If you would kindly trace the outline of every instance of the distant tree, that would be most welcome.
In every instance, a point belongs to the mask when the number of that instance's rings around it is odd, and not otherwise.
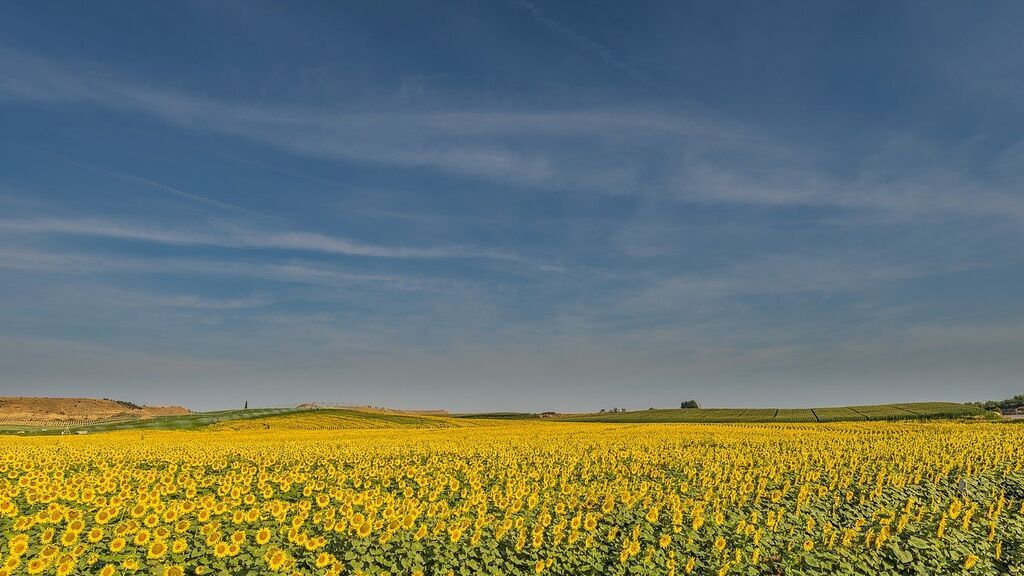
[[[127,401],[104,398],[104,400],[114,402],[126,408],[130,409],[139,410],[143,408],[143,407],[137,404]]]
[[[997,401],[973,402],[969,404],[981,407],[988,410],[998,409],[1005,410],[1013,410],[1022,406],[1024,406],[1024,394],[1019,394],[1009,398]]]
[[[247,410],[248,408],[248,403],[246,399],[244,406],[244,409]]]
[[[681,409],[694,409],[699,408],[697,401],[693,400],[688,400],[682,402],[680,406]]]
[[[599,413],[605,413],[606,411],[606,409],[602,408],[599,411]]]

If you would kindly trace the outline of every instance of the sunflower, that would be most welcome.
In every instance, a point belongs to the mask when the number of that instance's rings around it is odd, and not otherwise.
[[[373,527],[372,522],[363,522],[358,529],[358,535],[361,537],[365,537],[369,536],[372,531]]]
[[[414,535],[414,540],[418,541],[425,537],[428,531],[426,524],[421,524],[417,531]]]
[[[20,536],[10,543],[10,556],[15,557],[21,557],[28,549],[27,537]]]
[[[110,542],[109,547],[110,551],[115,553],[119,553],[124,549],[126,545],[126,539],[119,537],[114,539]]]
[[[279,549],[269,552],[267,561],[270,568],[275,571],[279,570],[283,566],[287,559],[285,552]]]
[[[157,559],[161,558],[166,554],[167,550],[167,545],[162,541],[157,540],[152,543],[149,548],[146,556],[150,559]]]
[[[27,566],[27,572],[30,574],[38,574],[42,572],[46,567],[46,563],[42,560],[38,558],[33,558],[35,559],[30,560]]]

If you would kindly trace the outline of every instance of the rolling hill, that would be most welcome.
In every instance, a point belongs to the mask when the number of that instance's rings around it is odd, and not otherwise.
[[[976,406],[943,402],[926,402],[860,406],[783,409],[765,408],[654,409],[628,412],[564,415],[553,418],[554,420],[580,422],[653,423],[687,422],[694,423],[765,422],[831,422],[854,421],[905,420],[947,418],[990,418],[992,413]]]
[[[750,408],[656,409],[614,413],[544,414],[501,412],[449,415],[381,409],[357,408],[261,408],[192,413],[181,407],[146,407],[105,399],[0,397],[0,434],[31,434],[88,433],[124,430],[200,430],[223,431],[374,429],[393,428],[442,428],[484,424],[489,421],[528,420],[551,422],[660,423],[794,423],[934,419],[978,419],[999,417],[977,406],[943,402],[937,402],[810,408]]]
[[[129,402],[106,399],[75,398],[25,397],[0,397],[0,426],[66,427],[98,423],[106,423],[144,420],[164,416],[178,416],[190,414],[189,410],[179,406],[140,406]]]
[[[380,411],[326,408],[315,410],[290,411],[253,418],[220,421],[205,427],[209,430],[255,431],[268,430],[332,430],[355,429],[428,428],[447,428],[464,426],[469,424],[449,418],[430,415]]]

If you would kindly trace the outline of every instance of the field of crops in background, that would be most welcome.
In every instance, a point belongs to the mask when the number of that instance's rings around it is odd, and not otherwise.
[[[954,403],[930,402],[864,406],[787,409],[761,408],[654,409],[623,412],[608,412],[593,414],[571,414],[556,417],[561,420],[571,421],[616,422],[692,422],[715,423],[740,422],[818,422],[875,421],[956,418],[991,418],[993,414],[976,406]]]

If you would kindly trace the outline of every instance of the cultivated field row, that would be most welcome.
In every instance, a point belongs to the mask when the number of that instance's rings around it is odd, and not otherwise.
[[[990,417],[988,412],[975,406],[954,403],[932,402],[860,406],[808,408],[748,408],[670,409],[655,409],[639,411],[558,416],[557,419],[571,421],[628,422],[693,422],[716,423],[741,422],[820,422],[875,421],[951,418],[967,418]]]

